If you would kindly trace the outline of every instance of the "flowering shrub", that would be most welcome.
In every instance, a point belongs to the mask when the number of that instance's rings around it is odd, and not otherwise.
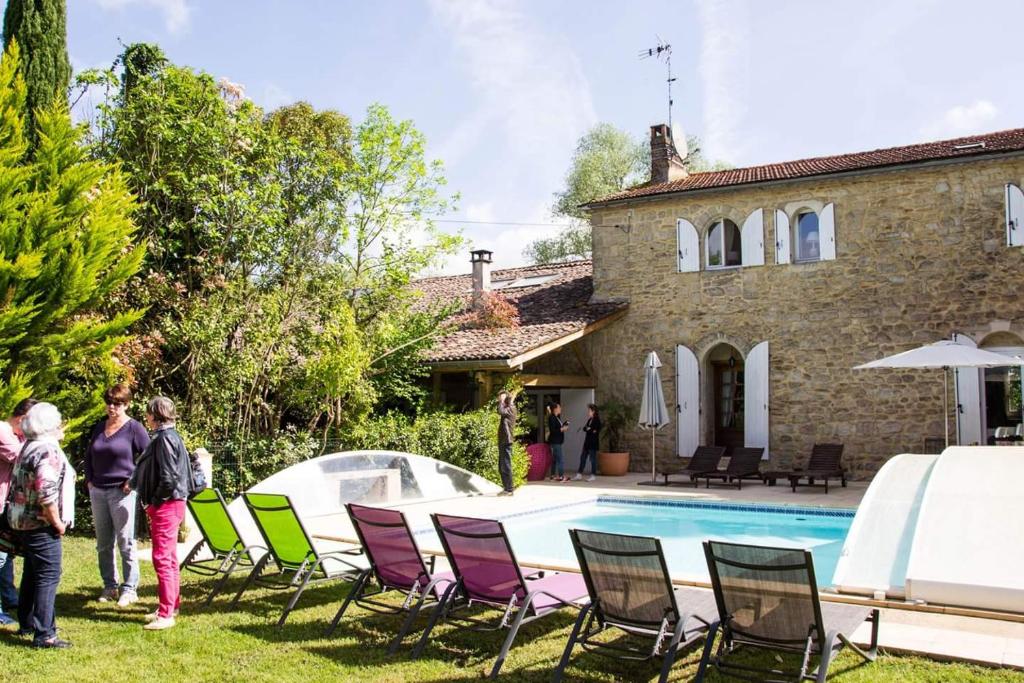
[[[517,328],[520,324],[518,310],[515,305],[499,293],[493,292],[482,292],[479,307],[474,311],[470,326],[481,329]]]

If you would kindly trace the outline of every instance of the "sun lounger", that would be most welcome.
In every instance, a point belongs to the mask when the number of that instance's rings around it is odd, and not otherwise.
[[[678,652],[703,637],[718,617],[713,593],[706,590],[673,587],[659,539],[574,529],[569,532],[591,601],[580,611],[552,681],[561,681],[575,646],[615,658],[639,661],[661,660],[660,682],[666,681]],[[626,646],[595,637],[610,629],[616,629],[636,638],[652,641],[649,649]]]
[[[389,647],[389,655],[397,649],[424,605],[440,599],[444,589],[454,582],[454,575],[450,572],[434,573],[434,556],[425,562],[403,513],[397,510],[371,507],[349,503],[346,508],[370,566],[359,574],[326,632],[325,637],[331,636],[350,605],[354,603],[370,611],[387,614],[406,613],[406,618]],[[404,601],[397,605],[382,602],[375,598],[390,591],[404,593]]]
[[[725,470],[721,470],[714,472],[708,472],[696,475],[697,484],[703,478],[706,482],[706,488],[709,488],[712,481],[728,485],[735,485],[738,489],[742,489],[742,480],[747,479],[764,480],[759,470],[764,451],[763,447],[752,448],[742,447],[732,448],[729,462]]]
[[[501,521],[433,514],[432,519],[457,582],[446,589],[412,655],[414,659],[421,654],[437,622],[442,619],[476,631],[495,631],[507,629],[508,633],[490,673],[491,678],[496,677],[521,626],[567,608],[579,608],[587,596],[587,588],[582,575],[574,573],[527,573],[517,562]],[[496,620],[488,620],[464,614],[476,606],[501,610],[501,616]]]
[[[322,553],[317,550],[288,496],[280,494],[244,493],[244,500],[269,550],[255,565],[243,585],[233,599],[232,605],[236,605],[245,591],[253,585],[271,589],[295,591],[277,622],[280,628],[302,594],[310,584],[339,580],[354,581],[365,568],[353,563],[354,556],[363,554],[361,549],[355,549]],[[263,572],[272,561],[278,571],[265,576]]]
[[[825,493],[828,493],[829,479],[840,479],[842,487],[847,487],[846,474],[841,462],[844,448],[843,444],[815,444],[806,468],[802,470],[795,470],[784,474],[789,480],[794,493],[798,485],[814,485],[818,479],[824,482]]]
[[[208,488],[197,494],[188,501],[188,507],[203,538],[189,551],[179,568],[209,577],[220,576],[203,604],[209,605],[225,585],[232,573],[252,570],[256,562],[253,551],[259,550],[258,556],[266,553],[267,549],[259,545],[245,545],[231,516],[219,490]],[[205,546],[213,557],[199,559]]]
[[[697,476],[705,473],[717,471],[721,458],[725,455],[726,448],[717,446],[698,446],[686,467],[675,469],[668,468],[658,471],[659,475],[663,477],[665,486],[670,484],[669,477],[688,475],[691,482],[693,482],[695,487],[698,485]]]
[[[820,601],[810,551],[705,541],[704,548],[720,619],[711,626],[695,681],[703,681],[710,665],[725,674],[750,680],[778,680],[782,675],[798,681],[807,679],[825,682],[831,660],[845,644],[868,661],[873,661],[877,651],[879,611],[868,607]],[[755,668],[732,660],[733,651],[744,646],[802,654],[799,672]],[[853,632],[865,621],[872,622],[871,643],[867,652],[850,642]],[[813,656],[820,657],[816,671],[810,669]],[[713,648],[714,635],[719,629],[721,633],[717,648]]]

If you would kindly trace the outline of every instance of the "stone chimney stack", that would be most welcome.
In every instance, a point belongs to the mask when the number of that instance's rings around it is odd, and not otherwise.
[[[665,124],[651,126],[650,135],[651,157],[651,173],[650,182],[654,184],[672,181],[684,178],[688,176],[684,160],[687,153],[687,149],[684,141],[681,151],[675,145],[670,127]]]
[[[480,249],[471,251],[472,276],[472,303],[474,310],[480,306],[484,293],[491,290],[491,274],[492,252],[484,249]]]

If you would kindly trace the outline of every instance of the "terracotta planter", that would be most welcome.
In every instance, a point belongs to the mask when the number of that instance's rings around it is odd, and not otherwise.
[[[603,476],[622,476],[626,474],[629,468],[630,454],[627,452],[599,452],[597,457],[599,473]]]

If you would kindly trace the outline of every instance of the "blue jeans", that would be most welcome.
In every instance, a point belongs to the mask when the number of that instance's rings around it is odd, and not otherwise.
[[[120,487],[106,488],[91,487],[89,492],[96,533],[99,569],[104,588],[108,590],[120,588],[121,592],[136,593],[139,581],[139,567],[136,549],[135,528],[136,492],[125,494]],[[115,541],[121,561],[121,574],[123,581],[120,586],[114,553]]]
[[[590,464],[590,474],[596,476],[597,466],[597,449],[583,449],[578,469],[578,473],[582,474],[589,458]]]
[[[19,532],[19,537],[25,552],[19,596],[18,617],[20,628],[34,632],[34,642],[39,643],[53,639],[57,634],[55,620],[55,599],[61,575],[62,553],[61,537],[52,526],[48,526],[36,530]]]
[[[553,459],[552,463],[551,476],[564,476],[563,453],[563,444],[554,444],[549,444],[552,453]]]
[[[9,556],[5,553],[0,553],[0,605],[2,605],[0,612],[7,611],[13,612],[16,608],[18,603],[18,593],[14,583],[14,556]]]

